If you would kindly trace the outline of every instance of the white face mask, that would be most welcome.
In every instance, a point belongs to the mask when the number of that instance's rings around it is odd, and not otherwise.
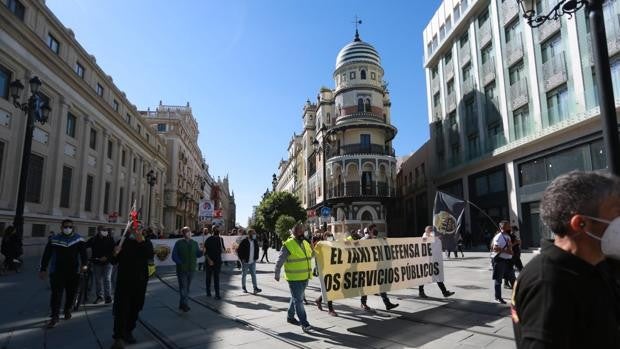
[[[616,217],[614,220],[610,221],[594,217],[586,216],[586,217],[599,222],[604,223],[608,225],[604,232],[602,237],[599,237],[589,232],[585,232],[588,236],[601,242],[601,247],[602,251],[605,256],[610,257],[614,259],[620,259],[620,217]]]
[[[256,235],[251,235],[251,239],[254,240],[256,240]]]
[[[325,239],[328,241],[334,241],[334,237],[333,236],[329,236]]]
[[[68,235],[72,234],[73,230],[73,228],[63,228],[63,234]]]
[[[104,230],[100,232],[100,233],[102,237],[107,237],[108,235],[108,231]]]
[[[183,235],[188,239],[191,238],[192,234],[191,232],[187,232]]]

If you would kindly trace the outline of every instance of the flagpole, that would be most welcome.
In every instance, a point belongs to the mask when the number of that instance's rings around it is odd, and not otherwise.
[[[119,248],[122,248],[126,235],[127,231],[128,231],[130,226],[132,222],[132,219],[131,212],[135,210],[136,201],[134,200],[133,204],[131,207],[129,215],[127,224],[125,229],[123,233],[119,242]]]
[[[485,212],[479,207],[470,201],[469,200],[465,200],[466,202],[477,209],[486,217],[492,222],[493,226],[497,227],[499,230],[499,225]]]

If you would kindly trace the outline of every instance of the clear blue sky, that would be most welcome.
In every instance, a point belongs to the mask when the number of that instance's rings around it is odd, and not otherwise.
[[[189,101],[199,124],[199,145],[214,177],[228,175],[236,197],[238,223],[245,225],[252,209],[266,188],[271,186],[271,174],[276,172],[279,160],[286,156],[286,148],[293,132],[301,130],[301,109],[307,98],[314,100],[321,86],[333,87],[332,73],[338,51],[354,38],[353,18],[356,14],[364,21],[360,28],[361,38],[379,51],[392,99],[392,121],[399,131],[394,142],[398,157],[410,153],[428,140],[428,130],[423,59],[422,31],[440,4],[439,0],[362,1],[236,0],[173,1],[155,0],[47,0],[47,4],[64,25],[72,29],[77,39],[88,52],[96,56],[98,64],[112,77],[117,85],[140,110],[156,106],[162,99],[164,104],[183,105]]]

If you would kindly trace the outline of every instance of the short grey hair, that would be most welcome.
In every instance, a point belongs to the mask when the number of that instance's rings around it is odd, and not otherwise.
[[[543,223],[555,234],[561,236],[565,236],[570,230],[570,220],[574,214],[579,214],[593,216],[597,216],[601,205],[605,200],[612,196],[620,196],[620,178],[613,176],[596,172],[573,171],[555,178],[547,188],[543,194],[540,207],[540,217]]]

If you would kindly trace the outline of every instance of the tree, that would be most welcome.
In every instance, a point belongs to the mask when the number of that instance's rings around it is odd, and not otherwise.
[[[275,229],[279,237],[282,241],[286,241],[290,236],[290,230],[294,227],[297,222],[293,217],[286,215],[281,215],[277,220],[275,225]]]
[[[307,217],[306,213],[297,197],[291,193],[287,192],[272,192],[262,200],[257,209],[257,217],[255,225],[266,231],[275,232],[276,224],[279,217],[283,215],[287,215],[293,218],[297,222],[305,222]]]

